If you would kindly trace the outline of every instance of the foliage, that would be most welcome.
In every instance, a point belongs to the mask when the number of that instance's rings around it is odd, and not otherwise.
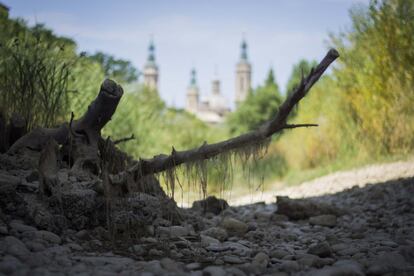
[[[300,83],[302,76],[305,76],[310,73],[311,69],[317,65],[317,62],[314,60],[310,61],[304,60],[306,59],[301,59],[299,62],[294,65],[293,66],[292,71],[286,86],[285,94],[287,95],[291,93]]]
[[[244,102],[242,102],[235,112],[231,113],[227,121],[231,134],[239,134],[248,131],[253,130],[273,116],[275,115],[282,100],[278,86],[275,81],[273,70],[270,70],[263,86],[260,86],[250,93]]]
[[[113,56],[98,51],[95,54],[87,56],[92,60],[100,64],[103,69],[106,78],[113,79],[118,82],[124,84],[133,82],[137,80],[138,73],[136,68],[133,67],[130,61],[125,60],[121,59],[117,59]]]
[[[336,71],[337,85],[341,92],[341,101],[351,125],[357,126],[354,130],[356,139],[366,151],[373,155],[384,155],[408,152],[414,148],[414,125],[409,123],[414,117],[414,111],[412,104],[414,97],[414,69],[412,65],[414,61],[414,1],[390,0],[371,3],[368,10],[354,9],[351,14],[353,21],[353,28],[352,32],[333,37],[333,43],[342,51],[341,67]]]
[[[7,118],[14,113],[18,113],[26,120],[28,129],[39,125],[46,126],[52,126],[64,116],[68,101],[68,85],[71,72],[70,68],[76,61],[73,42],[67,39],[54,36],[52,32],[39,25],[29,28],[25,26],[24,22],[10,20],[1,17],[2,24],[7,27],[1,30],[0,65],[0,108]]]
[[[326,166],[335,163],[344,165],[334,166],[338,168],[349,163],[362,163],[366,160],[380,160],[385,156],[411,154],[414,148],[414,124],[410,123],[414,118],[414,110],[411,105],[414,100],[414,69],[412,65],[414,61],[414,1],[392,0],[388,1],[372,1],[368,8],[356,7],[351,11],[352,27],[349,31],[331,36],[331,42],[339,51],[341,56],[332,76],[321,80],[302,102],[294,122],[315,122],[319,124],[318,128],[310,130],[297,130],[293,133],[286,133],[279,142],[282,148],[286,148],[285,155],[291,170],[296,170]]]

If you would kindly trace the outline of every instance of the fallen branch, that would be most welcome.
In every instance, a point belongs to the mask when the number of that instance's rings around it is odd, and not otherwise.
[[[15,153],[22,149],[27,148],[35,150],[42,150],[50,138],[55,139],[58,144],[62,145],[66,143],[70,135],[74,138],[85,138],[85,139],[89,145],[96,145],[101,137],[100,132],[101,130],[112,117],[123,94],[122,88],[113,81],[107,79],[102,84],[98,95],[94,101],[89,105],[88,109],[82,117],[78,120],[74,120],[74,113],[71,114],[71,118],[69,123],[65,123],[57,128],[39,128],[32,131],[15,142],[7,152],[12,154]]]
[[[287,98],[281,105],[275,117],[262,125],[256,130],[224,141],[212,144],[205,143],[200,147],[189,150],[181,151],[177,151],[173,148],[170,155],[157,155],[150,159],[141,159],[131,168],[128,171],[142,177],[146,175],[153,174],[167,170],[184,163],[193,162],[211,158],[219,154],[238,149],[246,146],[263,143],[268,138],[284,129],[289,129],[301,127],[305,127],[318,126],[315,124],[296,124],[298,125],[287,124],[287,120],[288,116],[296,104],[307,94],[310,89],[319,79],[332,62],[339,57],[339,53],[335,49],[331,49],[317,66],[313,68],[306,78],[302,78],[300,85]]]

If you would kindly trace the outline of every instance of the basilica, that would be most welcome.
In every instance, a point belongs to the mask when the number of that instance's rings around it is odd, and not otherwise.
[[[210,124],[218,124],[223,122],[225,115],[230,112],[229,102],[227,100],[221,92],[219,79],[215,79],[212,81],[211,92],[209,96],[204,99],[201,99],[198,84],[197,86],[196,70],[193,68],[191,72],[190,82],[186,94],[186,103],[185,110],[193,114],[198,118],[203,121]],[[246,99],[251,87],[251,76],[252,70],[251,65],[248,60],[247,51],[247,44],[244,39],[241,44],[241,52],[239,60],[236,65],[235,76],[235,106],[237,106]],[[149,46],[149,52],[146,64],[145,63],[143,71],[144,79],[144,85],[156,91],[158,90],[158,84],[159,70],[155,60],[155,47],[152,41]]]

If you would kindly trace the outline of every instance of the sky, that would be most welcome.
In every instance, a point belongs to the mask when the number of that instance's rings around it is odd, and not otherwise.
[[[328,33],[337,33],[350,27],[349,9],[355,5],[366,5],[368,0],[210,0],[126,0],[122,1],[108,0],[96,1],[74,0],[69,1],[57,0],[0,0],[11,8],[10,17],[22,17],[30,24],[43,23],[57,34],[69,37],[77,42],[79,52],[84,51],[91,53],[102,51],[118,58],[130,60],[135,67],[142,70],[147,57],[149,40],[152,35],[156,48],[156,59],[160,72],[159,93],[169,106],[184,107],[186,90],[189,84],[191,68],[196,68],[201,97],[209,96],[211,89],[211,81],[216,78],[221,81],[222,91],[232,108],[234,104],[235,67],[240,55],[240,45],[243,34],[248,44],[248,58],[252,65],[252,88],[256,87],[264,82],[270,67],[274,70],[277,81],[283,93],[293,65],[303,58],[321,60],[329,47]]]

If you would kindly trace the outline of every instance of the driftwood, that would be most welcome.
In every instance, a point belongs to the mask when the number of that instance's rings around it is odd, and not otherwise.
[[[140,159],[127,169],[123,168],[110,172],[109,177],[113,185],[131,183],[127,179],[132,179],[135,184],[145,177],[167,170],[184,163],[189,163],[211,158],[219,154],[253,145],[259,145],[274,134],[286,129],[316,126],[316,124],[288,124],[287,119],[290,113],[295,106],[308,92],[334,60],[340,56],[336,50],[331,49],[323,59],[306,77],[302,77],[301,83],[287,98],[281,105],[275,117],[266,122],[256,130],[224,141],[212,144],[204,143],[201,147],[183,151],[177,151],[173,148],[170,155],[157,155],[150,159]],[[112,80],[105,80],[96,99],[92,102],[87,111],[79,120],[73,120],[73,113],[70,123],[66,123],[57,128],[39,128],[24,136],[14,143],[7,153],[12,154],[16,153],[23,149],[27,149],[41,151],[52,137],[59,144],[63,146],[63,159],[67,160],[72,169],[88,170],[97,176],[101,169],[99,147],[102,143],[101,130],[112,117],[123,94],[122,88]],[[123,142],[134,137],[126,138],[116,142]]]
[[[200,147],[189,150],[181,151],[177,151],[173,148],[170,155],[157,155],[150,159],[141,159],[131,168],[127,172],[111,177],[114,179],[126,179],[126,173],[134,175],[137,178],[144,176],[161,172],[167,170],[184,163],[193,162],[211,158],[219,154],[247,146],[261,143],[273,135],[285,129],[289,129],[301,127],[305,127],[318,126],[315,124],[287,124],[287,120],[288,116],[297,103],[307,94],[310,89],[319,79],[332,62],[339,57],[339,53],[335,49],[331,49],[317,66],[311,70],[307,77],[302,77],[301,83],[288,97],[281,105],[275,117],[262,125],[257,130],[220,142],[212,144],[205,143]]]
[[[23,150],[28,149],[38,151],[44,149],[51,137],[59,144],[64,146],[62,154],[64,159],[66,158],[68,162],[75,169],[87,169],[95,175],[99,174],[99,142],[102,141],[101,134],[101,130],[112,117],[123,94],[122,88],[113,81],[107,79],[102,84],[98,95],[94,101],[89,105],[87,112],[78,120],[72,121],[63,124],[57,128],[39,128],[32,131],[15,142],[8,151],[9,154],[15,154]]]

